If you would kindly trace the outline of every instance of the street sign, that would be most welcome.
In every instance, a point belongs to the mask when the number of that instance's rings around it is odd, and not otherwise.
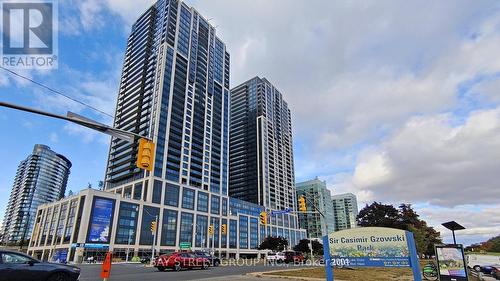
[[[271,215],[282,214],[288,213],[291,212],[292,209],[291,208],[287,208],[283,210],[281,210],[271,211]]]
[[[186,249],[190,249],[191,247],[191,243],[187,242],[181,242],[179,245],[181,250]]]

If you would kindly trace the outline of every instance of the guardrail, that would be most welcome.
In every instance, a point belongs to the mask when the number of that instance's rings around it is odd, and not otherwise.
[[[484,276],[482,272],[479,272],[473,269],[468,268],[470,269],[468,269],[469,275],[472,279],[472,280],[477,281],[483,281],[484,279],[483,275]]]

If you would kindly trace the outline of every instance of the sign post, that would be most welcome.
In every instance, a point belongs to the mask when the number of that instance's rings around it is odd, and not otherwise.
[[[108,281],[110,277],[111,266],[112,254],[111,252],[107,252],[105,258],[104,263],[103,261],[101,273],[100,275],[102,279],[103,277],[103,281]]]
[[[333,232],[328,235],[323,237],[324,259],[326,268],[327,280],[334,281],[332,266],[337,266],[360,267],[411,267],[413,275],[415,281],[422,281],[419,262],[414,239],[413,233],[399,229],[376,227],[368,227],[364,228],[356,228]]]

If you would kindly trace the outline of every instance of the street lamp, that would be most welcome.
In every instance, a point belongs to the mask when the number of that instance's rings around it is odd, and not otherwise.
[[[454,245],[456,245],[456,241],[455,232],[457,230],[461,230],[465,229],[465,227],[459,224],[455,221],[451,221],[441,224],[446,228],[452,231]]]

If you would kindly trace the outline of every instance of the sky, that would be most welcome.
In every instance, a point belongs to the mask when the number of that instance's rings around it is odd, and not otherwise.
[[[188,0],[188,4],[194,7],[217,28],[217,34],[226,44],[231,56],[231,88],[255,76],[266,77],[282,92],[292,111],[296,181],[320,177],[334,194],[351,192],[357,195],[360,207],[375,201],[392,204],[411,203],[422,217],[442,233],[445,242],[451,242],[451,234],[439,224],[453,219],[468,228],[457,233],[458,242],[466,244],[483,241],[500,233],[500,55],[500,1],[408,1],[232,0]],[[26,75],[113,115],[127,37],[132,23],[153,1],[145,0],[60,0],[58,6],[59,68],[51,71],[22,71]],[[67,189],[75,192],[103,179],[110,137],[65,122],[0,108],[0,154],[4,160],[0,162],[0,219],[4,212],[17,166],[32,150],[34,144],[43,143],[69,158],[73,164]],[[0,71],[0,100],[64,114],[69,110],[111,125],[111,118]]]

